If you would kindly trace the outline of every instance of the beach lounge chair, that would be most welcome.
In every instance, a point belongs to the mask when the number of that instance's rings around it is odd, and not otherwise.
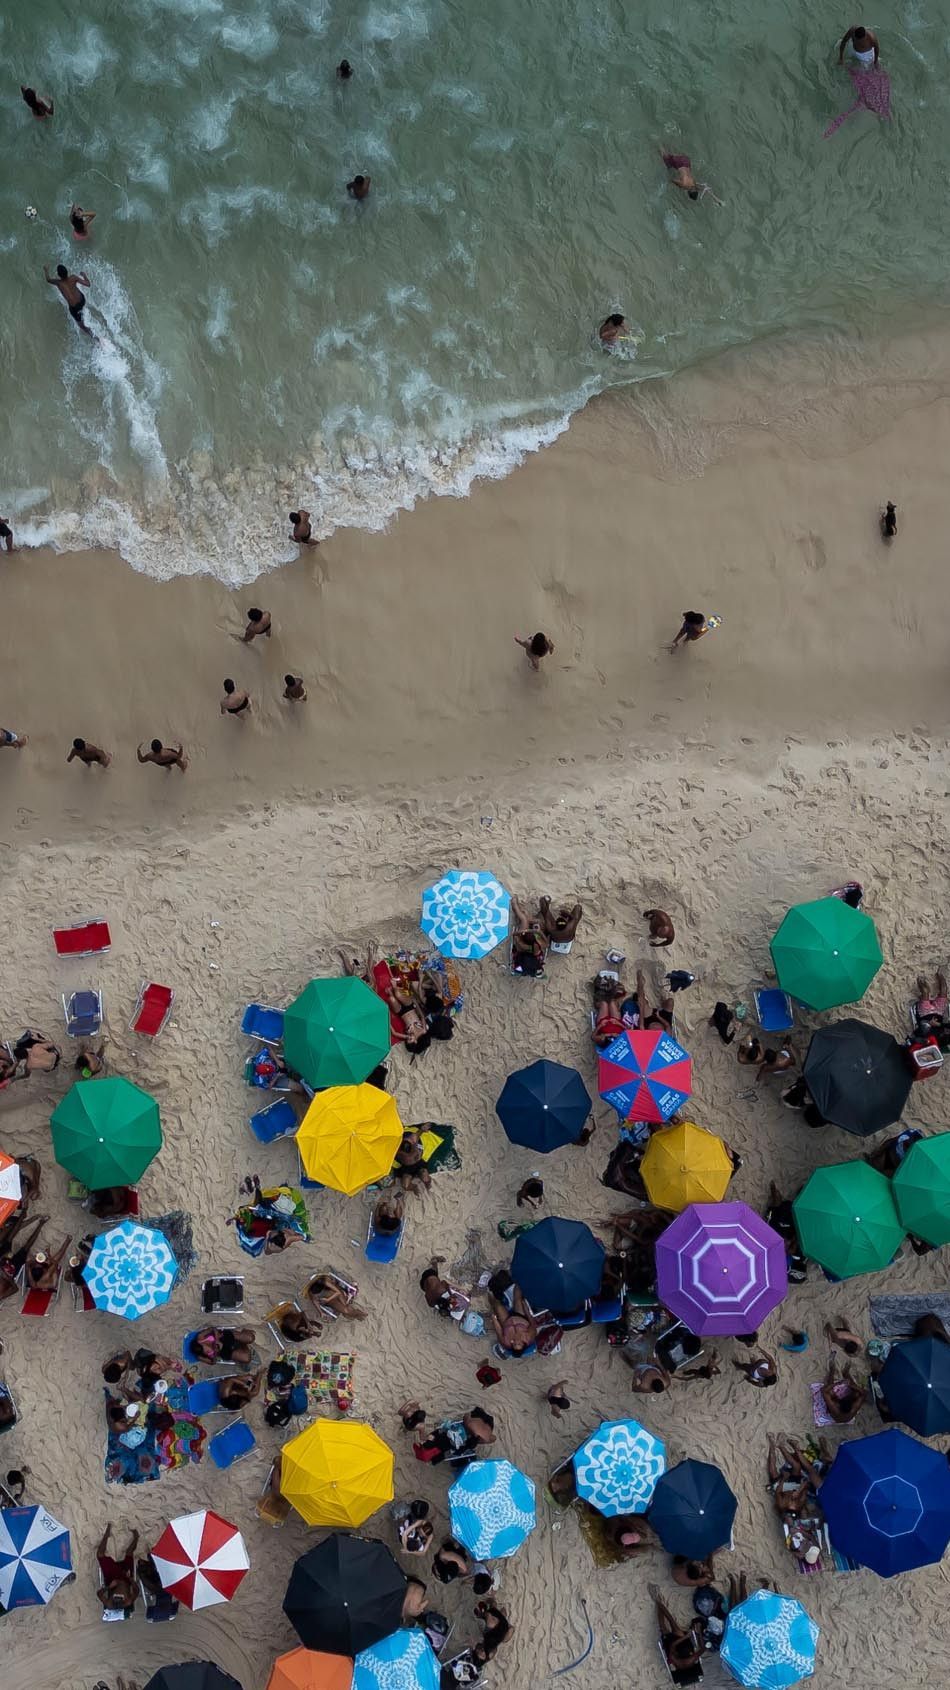
[[[574,1329],[586,1326],[590,1323],[590,1303],[586,1302],[578,1308],[567,1313],[558,1313],[554,1318],[559,1326],[564,1330]]]
[[[399,1251],[405,1230],[405,1215],[396,1233],[379,1233],[374,1226],[375,1204],[370,1210],[364,1254],[367,1260],[382,1265],[388,1265],[394,1262]]]
[[[5,1383],[0,1382],[0,1399],[7,1401],[11,1405],[14,1416],[14,1420],[0,1424],[0,1434],[11,1430],[19,1421],[19,1411],[17,1405],[9,1388]]]
[[[170,1017],[175,996],[174,989],[156,982],[142,982],[129,1029],[138,1034],[152,1038],[157,1037],[165,1028]]]
[[[182,1353],[184,1361],[193,1366],[201,1366],[207,1368],[212,1377],[224,1374],[231,1374],[238,1371],[238,1364],[234,1362],[217,1361],[209,1362],[199,1353],[195,1344],[198,1328],[186,1333],[182,1343]]]
[[[244,1309],[244,1277],[236,1275],[209,1278],[203,1282],[200,1295],[200,1306],[204,1314],[228,1313],[242,1313]]]
[[[62,957],[82,957],[101,954],[111,948],[111,936],[108,924],[104,918],[92,918],[51,930],[56,954]]]
[[[279,1098],[255,1113],[249,1119],[249,1126],[256,1139],[263,1144],[269,1144],[282,1137],[295,1133],[299,1125],[297,1114],[293,1106],[287,1098]]]
[[[623,1311],[623,1299],[619,1296],[614,1297],[596,1298],[591,1301],[590,1307],[592,1324],[610,1324],[621,1319]]]
[[[199,1381],[188,1387],[187,1407],[189,1414],[198,1417],[216,1412],[227,1412],[221,1406],[219,1398],[220,1386],[220,1378],[210,1377]]]
[[[657,1360],[669,1372],[674,1374],[682,1368],[697,1360],[703,1353],[702,1341],[686,1327],[682,1321],[676,1321],[657,1337],[654,1344]]]
[[[284,1024],[284,1010],[253,1003],[245,1008],[241,1022],[242,1033],[266,1045],[277,1046],[283,1042]]]
[[[139,1577],[138,1586],[142,1598],[146,1622],[158,1623],[173,1620],[178,1616],[180,1605],[178,1599],[173,1597],[166,1591],[159,1593],[149,1590]]]
[[[248,1456],[256,1446],[256,1440],[252,1431],[246,1420],[238,1418],[210,1439],[207,1446],[207,1453],[218,1468],[226,1469]]]
[[[769,1033],[789,1032],[793,1027],[794,1021],[792,1001],[788,994],[778,988],[754,989],[753,998],[757,1017],[761,1031]]]
[[[307,1301],[315,1302],[321,1313],[329,1319],[335,1319],[339,1318],[338,1312],[320,1302],[318,1298],[310,1299],[309,1294],[309,1287],[319,1278],[328,1279],[341,1289],[347,1303],[354,1301],[358,1293],[358,1285],[348,1281],[336,1271],[329,1268],[311,1276],[304,1288],[303,1297]]]
[[[91,989],[77,990],[69,996],[63,995],[62,1000],[67,1036],[78,1039],[92,1037],[100,1031],[102,1025],[103,1011],[101,989]]]
[[[534,980],[544,979],[545,958],[536,972],[532,973],[526,972],[523,967],[519,966],[516,961],[513,940],[509,944],[509,972],[519,978],[528,978]]]
[[[703,1662],[698,1662],[688,1668],[676,1668],[672,1667],[667,1657],[662,1641],[658,1638],[657,1645],[661,1659],[671,1683],[679,1687],[694,1686],[702,1683],[704,1679]]]
[[[283,1525],[291,1510],[291,1504],[284,1496],[274,1493],[272,1486],[273,1477],[276,1464],[272,1464],[257,1502],[256,1511],[258,1518],[271,1527],[276,1528]]]
[[[51,1290],[26,1289],[21,1307],[21,1314],[28,1316],[41,1318],[49,1316],[53,1306],[59,1297],[64,1269],[61,1266],[55,1288]],[[18,1281],[21,1286],[25,1286],[25,1267]]]
[[[280,1330],[280,1321],[284,1316],[292,1311],[303,1313],[302,1304],[296,1299],[287,1299],[277,1305],[264,1316],[264,1320],[275,1342],[282,1351],[298,1348],[297,1340],[290,1340],[284,1337]]]
[[[93,1312],[96,1306],[91,1294],[83,1281],[77,1282],[71,1279],[69,1282],[73,1308],[74,1312]]]

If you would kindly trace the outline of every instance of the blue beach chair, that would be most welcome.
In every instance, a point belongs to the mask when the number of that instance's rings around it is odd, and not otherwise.
[[[209,1440],[207,1448],[209,1456],[218,1468],[227,1470],[238,1461],[247,1457],[256,1446],[256,1440],[248,1423],[242,1418],[234,1421]]]
[[[383,1265],[392,1264],[395,1260],[401,1245],[405,1229],[405,1217],[396,1233],[377,1232],[374,1225],[375,1205],[370,1212],[367,1236],[364,1252],[366,1260]]]
[[[608,1324],[618,1321],[621,1317],[623,1309],[623,1301],[621,1296],[610,1298],[594,1298],[590,1304],[592,1324]]]
[[[269,1144],[296,1131],[299,1124],[296,1112],[287,1098],[279,1098],[272,1103],[264,1107],[249,1118],[249,1126],[256,1139],[262,1144]]]
[[[62,1000],[67,1036],[78,1039],[92,1037],[101,1030],[103,1014],[101,990],[77,990],[68,997],[63,995]]]
[[[284,1020],[284,1010],[253,1003],[244,1010],[241,1025],[241,1031],[248,1036],[253,1038],[266,1045],[275,1046],[283,1042]]]
[[[222,1411],[219,1398],[219,1380],[213,1377],[196,1382],[188,1388],[188,1413],[197,1417],[217,1411]]]
[[[779,1033],[791,1031],[794,1022],[792,1001],[788,994],[778,988],[755,989],[753,995],[757,1018],[762,1031],[768,1033]]]

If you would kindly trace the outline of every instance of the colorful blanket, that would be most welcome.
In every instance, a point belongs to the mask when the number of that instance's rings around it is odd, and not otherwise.
[[[309,1218],[300,1189],[287,1185],[262,1190],[260,1203],[240,1207],[233,1218],[239,1244],[244,1251],[255,1258],[264,1254],[269,1231],[294,1231],[306,1241],[310,1241]],[[251,1230],[255,1221],[267,1223],[267,1232]],[[288,1202],[293,1202],[293,1209],[283,1212]]]
[[[309,1409],[313,1411],[332,1406],[345,1415],[353,1408],[354,1396],[353,1375],[355,1356],[350,1353],[321,1350],[314,1352],[300,1350],[287,1352],[284,1359],[293,1361],[296,1371],[295,1384],[302,1384],[307,1388]],[[280,1391],[265,1385],[264,1394],[265,1406],[285,1398],[286,1390]]]
[[[107,1483],[129,1485],[158,1480],[164,1472],[201,1461],[206,1440],[206,1434],[201,1422],[187,1412],[188,1387],[194,1380],[178,1363],[178,1371],[168,1378],[167,1407],[173,1418],[171,1427],[159,1425],[164,1416],[157,1413],[152,1406],[143,1404],[138,1420],[129,1424],[143,1435],[136,1443],[124,1442],[131,1434],[108,1431],[104,1470]]]

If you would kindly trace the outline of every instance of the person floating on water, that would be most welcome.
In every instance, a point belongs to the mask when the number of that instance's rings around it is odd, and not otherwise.
[[[358,201],[363,201],[368,197],[371,185],[371,178],[358,173],[347,185],[347,191],[348,195]]]
[[[723,204],[705,182],[697,182],[692,172],[690,155],[668,152],[661,146],[658,150],[663,163],[671,173],[670,183],[687,193],[690,199],[696,201],[708,194],[718,206]]]
[[[879,64],[879,43],[877,37],[862,25],[849,27],[839,44],[839,65],[843,64],[846,49],[850,44],[851,55],[863,69],[871,69]]]
[[[83,322],[82,314],[86,304],[85,296],[79,286],[79,282],[86,286],[91,285],[86,273],[70,274],[65,265],[59,264],[56,269],[56,277],[49,276],[48,267],[44,265],[44,276],[47,283],[56,287],[65,301],[71,316],[81,331],[91,338],[96,339],[91,329]]]
[[[21,95],[34,117],[40,121],[53,116],[54,112],[54,103],[52,97],[39,97],[33,88],[21,85]]]
[[[69,215],[74,240],[86,240],[89,236],[89,226],[96,216],[96,212],[92,210],[85,210],[75,202],[71,206]]]

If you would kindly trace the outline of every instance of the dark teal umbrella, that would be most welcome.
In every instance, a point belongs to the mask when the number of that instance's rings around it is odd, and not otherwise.
[[[577,1070],[546,1060],[540,1060],[508,1076],[495,1107],[510,1142],[544,1153],[576,1142],[591,1113],[591,1098]]]
[[[388,1054],[390,1047],[389,1009],[380,997],[364,982],[356,977],[312,979],[286,1012],[284,1019],[284,1055],[289,1067],[313,1087],[319,1089],[361,1083]]]

